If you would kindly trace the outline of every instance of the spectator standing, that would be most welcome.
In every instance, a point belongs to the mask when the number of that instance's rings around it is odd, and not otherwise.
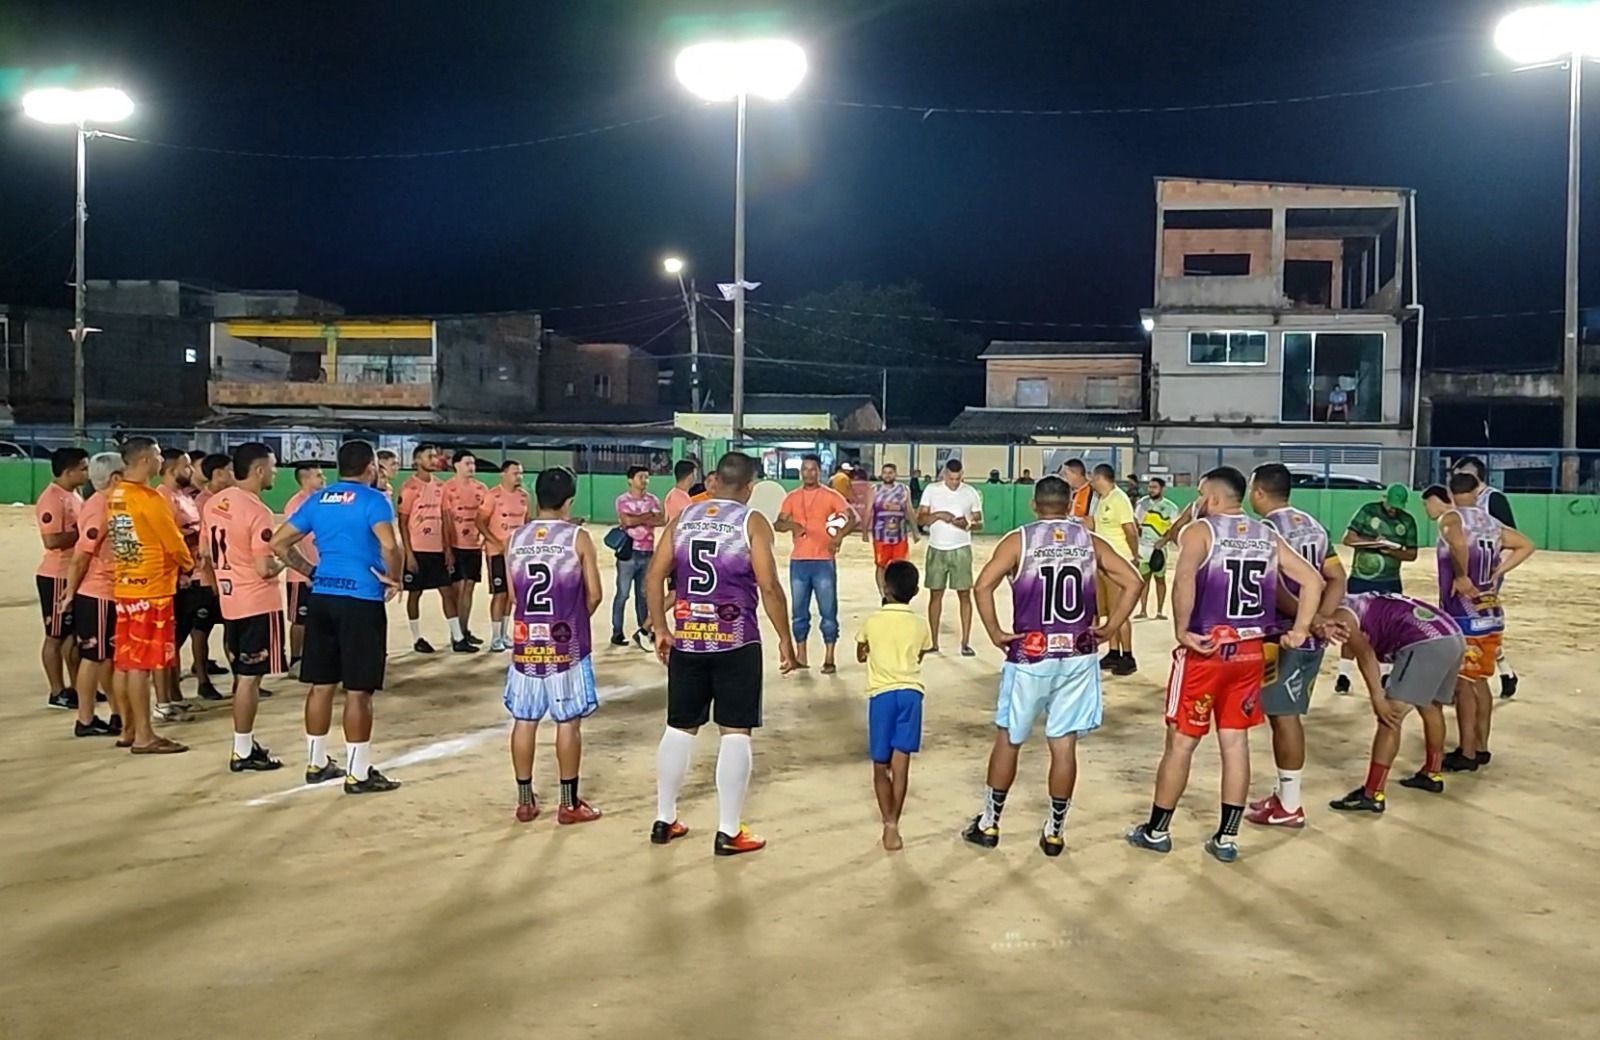
[[[666,525],[665,510],[660,500],[648,490],[649,467],[634,465],[627,470],[628,488],[614,501],[618,522],[630,540],[630,553],[617,555],[617,580],[612,612],[612,645],[622,646],[628,643],[623,627],[626,602],[631,590],[637,627],[633,637],[640,649],[653,649],[653,637],[649,634],[644,577],[652,559],[655,546],[655,529]]]

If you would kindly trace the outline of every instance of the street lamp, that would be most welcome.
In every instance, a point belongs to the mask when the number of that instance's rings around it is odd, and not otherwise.
[[[751,95],[769,100],[782,100],[796,89],[806,73],[806,57],[802,48],[793,42],[775,39],[706,42],[689,46],[678,54],[674,67],[678,79],[692,94],[712,102],[736,101],[734,286],[732,418],[734,438],[740,437],[743,424],[745,320],[745,201],[744,166],[747,98]]]
[[[683,274],[685,263],[681,258],[670,256],[663,260],[663,268],[668,275],[676,276],[687,312],[690,338],[691,384],[691,411],[698,413],[700,409],[700,378],[698,365],[699,353],[699,344],[697,324],[697,296],[692,275],[686,284]]]
[[[1576,491],[1578,480],[1577,431],[1579,378],[1578,314],[1580,115],[1583,64],[1586,56],[1600,56],[1600,3],[1579,4],[1547,4],[1520,9],[1503,17],[1495,29],[1494,44],[1517,64],[1527,65],[1567,59],[1569,67],[1569,118],[1563,362],[1563,419],[1562,446],[1569,452],[1562,459],[1562,489]]]
[[[28,92],[23,99],[23,111],[29,117],[48,124],[76,126],[76,186],[73,349],[73,422],[76,438],[83,439],[86,429],[85,377],[84,373],[85,297],[86,153],[87,139],[96,132],[87,129],[88,124],[119,122],[133,113],[133,102],[123,91],[112,88],[99,88],[77,91],[61,88],[45,88]]]

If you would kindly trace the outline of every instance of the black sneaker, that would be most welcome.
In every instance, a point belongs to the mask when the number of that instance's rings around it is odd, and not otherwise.
[[[344,779],[344,794],[358,794],[388,792],[399,788],[402,783],[390,779],[384,776],[375,768],[369,768],[367,779],[359,781],[350,776],[346,775]]]
[[[319,768],[313,768],[308,764],[305,770],[305,784],[310,785],[315,785],[342,778],[346,776],[345,770],[339,766],[330,758]]]
[[[1355,812],[1367,812],[1381,815],[1386,809],[1385,797],[1381,792],[1370,798],[1362,787],[1358,787],[1340,799],[1330,801],[1329,806],[1336,811]]]
[[[1124,653],[1111,668],[1111,674],[1118,676],[1125,676],[1135,674],[1138,669],[1135,659],[1129,654]]]
[[[216,687],[208,680],[202,682],[199,686],[197,693],[202,700],[213,701],[220,701],[228,698]]]
[[[479,647],[465,638],[461,640],[455,641],[451,644],[452,651],[456,653],[461,653],[474,654],[479,652]]]
[[[78,738],[91,737],[114,736],[120,735],[120,725],[117,730],[113,730],[108,722],[95,716],[89,724],[74,722],[74,736]]]
[[[114,713],[109,716],[107,723],[109,734],[115,736],[121,736],[123,729],[123,723],[120,715]]]
[[[1458,748],[1449,752],[1443,757],[1442,764],[1445,772],[1472,772],[1477,770],[1482,762],[1481,757],[1469,758]]]
[[[1039,847],[1047,857],[1058,857],[1063,853],[1065,848],[1064,835],[1060,833],[1051,834],[1047,831],[1041,831]]]
[[[436,652],[433,647],[426,639],[420,638],[415,641],[413,648],[414,652],[421,654],[432,654]]]
[[[652,634],[644,628],[640,628],[633,636],[633,643],[643,651],[650,652],[654,651],[654,638]]]
[[[63,689],[50,694],[47,700],[47,707],[60,710],[76,711],[78,706],[78,697],[76,691],[71,689]]]
[[[628,646],[628,639],[619,632],[613,634],[610,640],[610,644],[614,646]]]
[[[1120,657],[1120,653],[1113,651],[1109,651],[1100,659],[1099,666],[1102,671],[1110,671],[1117,666]]]
[[[653,823],[650,838],[652,844],[665,845],[688,834],[690,830],[680,822],[676,821],[669,822],[658,820]]]
[[[1477,753],[1476,759],[1479,766],[1487,766],[1492,760],[1492,751],[1484,750]]]
[[[1404,787],[1436,794],[1441,793],[1445,790],[1445,785],[1441,776],[1437,774],[1429,774],[1420,770],[1415,775],[1399,780],[1400,785]]]
[[[231,673],[229,669],[213,661],[208,660],[205,667],[205,671],[208,676],[219,676]]]
[[[1341,674],[1336,679],[1333,691],[1337,694],[1348,694],[1351,688],[1351,684],[1349,676]]]
[[[464,641],[479,647],[483,646],[485,641],[478,637],[470,631],[464,631]]]
[[[974,817],[970,824],[962,833],[963,839],[972,844],[987,848],[995,848],[999,844],[1000,836],[998,825],[987,828],[981,828],[981,815]]]
[[[268,751],[259,744],[253,744],[250,754],[242,758],[234,754],[230,757],[229,770],[236,773],[247,771],[273,771],[282,767],[281,761],[271,757]]]
[[[96,696],[96,703],[108,703],[108,696],[102,691],[97,691]]]
[[[1509,699],[1515,696],[1518,688],[1518,676],[1514,674],[1502,674],[1500,677],[1501,682],[1500,689],[1500,694],[1501,699]]]

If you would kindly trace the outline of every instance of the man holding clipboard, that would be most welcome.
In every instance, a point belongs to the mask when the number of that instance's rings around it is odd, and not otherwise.
[[[1355,550],[1349,578],[1349,595],[1372,592],[1402,594],[1401,564],[1418,558],[1418,523],[1405,509],[1410,494],[1404,484],[1389,484],[1382,499],[1363,506],[1351,517],[1341,543]],[[1349,693],[1355,661],[1347,646],[1342,648],[1335,693]]]

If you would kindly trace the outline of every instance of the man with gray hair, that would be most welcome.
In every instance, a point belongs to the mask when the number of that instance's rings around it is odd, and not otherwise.
[[[123,460],[118,452],[101,452],[88,460],[88,476],[93,492],[78,513],[78,536],[68,568],[58,609],[73,612],[81,655],[75,678],[78,703],[74,737],[122,736],[124,720],[130,720],[126,699],[126,690],[113,670],[115,603],[113,594],[114,560],[107,538],[107,493],[123,473]],[[112,710],[109,721],[99,719],[95,713],[97,692],[107,691]]]

